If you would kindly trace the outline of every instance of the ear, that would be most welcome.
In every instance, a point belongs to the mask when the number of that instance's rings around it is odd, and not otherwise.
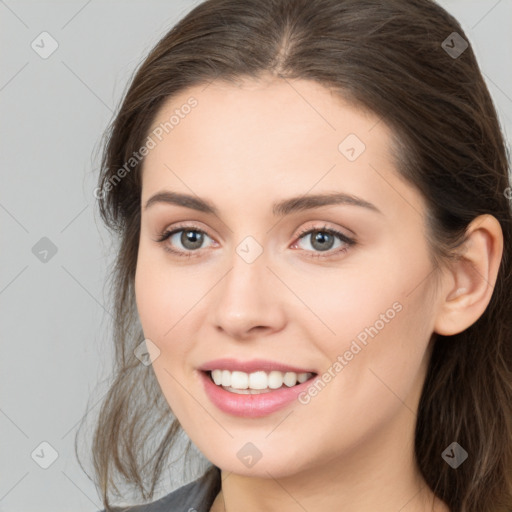
[[[434,332],[443,335],[453,335],[461,332],[476,322],[484,312],[490,301],[494,288],[503,252],[503,235],[500,224],[494,216],[486,214],[476,218],[471,222],[466,231],[466,239],[464,243],[458,260],[451,264],[447,275],[443,276],[443,283],[440,288],[439,307],[434,326]]]

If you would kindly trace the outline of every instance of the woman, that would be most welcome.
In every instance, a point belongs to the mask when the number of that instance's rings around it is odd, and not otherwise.
[[[136,487],[144,500],[151,499],[172,447],[182,430],[210,463],[202,478],[138,510],[257,511],[294,510],[493,512],[512,510],[512,355],[511,216],[507,154],[496,112],[465,33],[454,18],[431,0],[207,0],[192,10],[157,44],[136,73],[110,130],[97,195],[103,219],[120,237],[115,279],[116,333],[116,377],[103,404],[94,438],[94,464],[106,511],[112,509],[109,499],[116,477]]]

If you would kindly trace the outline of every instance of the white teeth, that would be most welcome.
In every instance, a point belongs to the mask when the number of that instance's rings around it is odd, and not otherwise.
[[[297,379],[299,383],[303,383],[304,382],[310,377],[307,376],[311,374],[305,373],[300,373],[299,375],[298,373]]]
[[[231,372],[227,370],[223,370],[222,372],[222,376],[221,380],[222,386],[227,386],[227,387],[231,386]]]
[[[237,371],[233,371],[231,374],[231,387],[238,389],[245,389],[249,388],[249,379],[250,381],[248,374],[243,372]],[[250,386],[253,387],[255,386]]]
[[[222,370],[216,369],[211,372],[213,380],[214,381],[216,385],[221,385],[222,381]]]
[[[290,388],[298,383],[303,383],[313,376],[313,373],[300,373],[290,372],[272,371],[268,373],[264,371],[257,371],[249,374],[245,372],[216,369],[211,372],[211,377],[215,384],[234,391],[239,390],[249,390],[245,393],[249,393],[253,390],[268,390],[281,388],[283,384]]]
[[[286,372],[284,376],[284,384],[289,387],[290,387],[294,386],[297,382],[297,374],[293,372]]]
[[[283,373],[279,371],[272,371],[269,373],[268,380],[268,387],[272,389],[276,389],[280,388],[283,384]]]
[[[258,371],[252,373],[248,375],[249,383],[249,387],[252,389],[260,390],[268,388],[267,382],[268,384],[268,377],[264,371]],[[237,388],[234,385],[233,387]]]

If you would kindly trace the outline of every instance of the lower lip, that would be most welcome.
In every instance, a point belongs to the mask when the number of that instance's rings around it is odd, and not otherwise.
[[[306,389],[314,380],[316,375],[305,382],[291,387],[284,386],[278,389],[257,394],[240,394],[227,391],[213,382],[207,372],[200,371],[206,393],[212,403],[222,411],[235,416],[254,418],[268,415],[285,407],[297,399],[298,395]]]

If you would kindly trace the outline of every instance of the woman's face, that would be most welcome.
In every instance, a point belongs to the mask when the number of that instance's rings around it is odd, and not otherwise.
[[[167,402],[191,439],[210,461],[225,470],[245,475],[282,477],[330,463],[353,468],[373,460],[403,460],[404,450],[412,454],[415,416],[425,374],[437,306],[425,234],[425,203],[418,192],[399,178],[391,161],[389,129],[377,117],[352,107],[313,81],[247,81],[240,86],[217,82],[184,91],[167,102],[155,120],[143,171],[140,242],[135,282],[138,311],[150,353],[158,354],[152,365]],[[162,241],[156,241],[166,232],[177,231]]]

